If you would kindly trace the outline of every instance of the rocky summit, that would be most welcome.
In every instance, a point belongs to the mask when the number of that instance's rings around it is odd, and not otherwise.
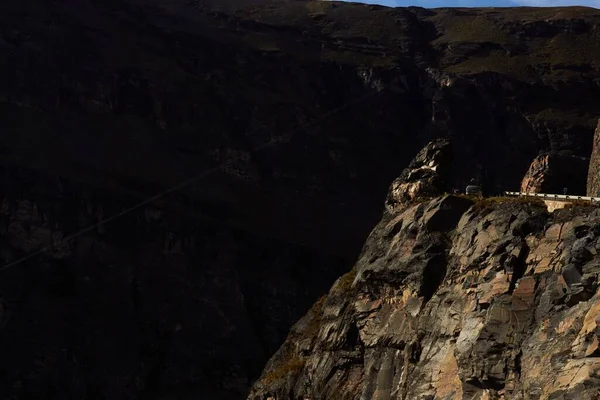
[[[598,159],[594,130],[600,114],[600,11],[588,8],[441,9],[395,8],[336,2],[293,0],[24,0],[0,1],[0,398],[13,399],[243,399],[274,353],[252,396],[307,396],[316,399],[478,395],[587,396],[594,388],[594,341],[587,311],[593,309],[594,212],[575,217],[572,209],[547,214],[539,204],[485,201],[472,206],[470,198],[444,196],[476,179],[486,196],[517,190],[535,157],[559,153],[564,160]],[[532,177],[560,188],[571,175],[552,172],[555,164],[541,162]],[[312,306],[361,256],[355,269],[336,283],[328,297]],[[586,179],[593,185],[599,175],[594,166]],[[375,224],[362,254],[361,247]]]

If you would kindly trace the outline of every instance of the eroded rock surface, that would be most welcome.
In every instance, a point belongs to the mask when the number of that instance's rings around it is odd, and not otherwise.
[[[564,188],[567,188],[567,194],[584,196],[586,192],[587,177],[590,160],[589,158],[557,153],[551,153],[537,156],[531,164],[521,184],[520,192],[529,193],[539,193],[562,194]]]
[[[409,165],[402,173],[392,184],[386,200],[386,207],[391,210],[404,206],[409,203],[419,199],[438,196],[446,191],[450,191],[450,184],[452,177],[452,150],[450,141],[446,139],[438,139],[433,141],[421,150]]]
[[[598,121],[593,138],[593,147],[589,167],[587,181],[587,196],[600,196],[600,119]]]
[[[600,271],[600,211],[592,208],[560,210],[550,215],[542,203],[516,200],[471,202],[463,198],[446,196],[386,213],[369,237],[353,270],[335,283],[327,297],[315,305],[311,314],[296,325],[285,344],[271,361],[254,387],[248,399],[290,399],[294,398],[327,399],[590,399],[600,396],[600,359],[599,355],[600,297],[598,278]]]

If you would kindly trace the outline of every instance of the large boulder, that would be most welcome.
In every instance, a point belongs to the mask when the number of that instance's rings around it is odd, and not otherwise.
[[[397,179],[391,185],[386,201],[386,209],[390,212],[417,200],[429,198],[437,196],[449,190],[452,167],[452,151],[450,141],[446,139],[436,139],[427,144],[417,155]]]
[[[534,159],[522,181],[521,186],[521,192],[532,193],[563,193],[563,188],[567,188],[569,194],[584,195],[586,192],[586,181],[589,159],[568,154],[554,153],[540,155]]]

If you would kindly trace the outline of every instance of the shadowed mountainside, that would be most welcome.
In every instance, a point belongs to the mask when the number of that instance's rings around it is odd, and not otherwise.
[[[4,266],[49,245],[60,245],[0,272],[0,334],[2,350],[0,392],[18,399],[136,398],[151,393],[158,399],[203,395],[212,398],[242,397],[266,360],[283,341],[289,328],[353,261],[370,228],[376,223],[389,185],[424,144],[437,137],[451,138],[455,163],[450,187],[461,187],[476,175],[489,193],[517,188],[531,161],[541,151],[565,151],[588,158],[599,108],[599,12],[589,8],[507,9],[393,9],[366,5],[305,1],[212,5],[201,1],[165,0],[25,0],[0,3],[0,160],[3,176],[3,198],[0,253]],[[100,228],[89,230],[66,243],[59,240],[183,182],[189,183]]]

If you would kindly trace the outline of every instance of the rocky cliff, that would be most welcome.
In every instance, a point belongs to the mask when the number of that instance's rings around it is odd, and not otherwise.
[[[549,213],[542,201],[500,198],[477,200],[447,195],[386,210],[381,221],[371,233],[354,268],[336,281],[329,293],[316,303],[307,315],[294,326],[285,343],[270,361],[248,399],[534,399],[595,399],[600,397],[599,373],[600,299],[597,282],[600,269],[600,211],[593,207],[575,207]]]
[[[600,193],[600,120],[599,118],[595,131],[593,139],[593,148],[590,161],[589,166],[587,181],[587,196],[598,196]]]
[[[377,222],[388,187],[421,148],[433,138],[451,139],[453,169],[446,186],[462,188],[475,174],[489,193],[517,188],[532,159],[542,151],[569,151],[578,156],[589,156],[598,109],[598,11],[584,8],[514,9],[393,9],[355,4],[302,1],[236,1],[218,2],[173,0],[26,0],[0,2],[0,164],[2,172],[2,223],[0,231],[0,393],[11,399],[182,398],[193,396],[222,399],[243,397],[271,354],[279,347],[291,327],[355,260],[368,233]],[[94,224],[116,215],[107,225]]]

